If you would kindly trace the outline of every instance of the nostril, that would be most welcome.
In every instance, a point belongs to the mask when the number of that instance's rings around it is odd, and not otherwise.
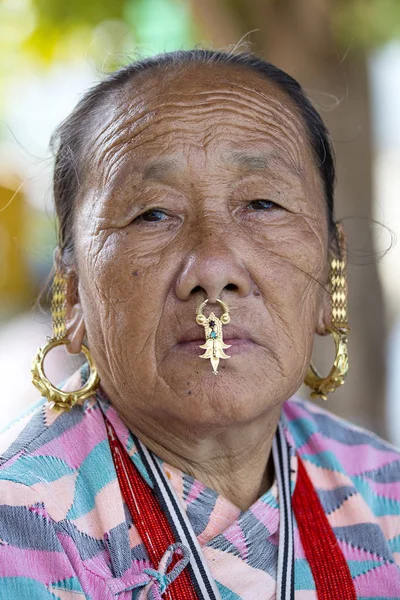
[[[235,284],[230,284],[226,285],[224,289],[228,291],[236,291],[238,290],[238,286]]]
[[[201,287],[201,286],[197,286],[191,290],[191,294],[195,294],[199,292],[205,292],[204,288]]]

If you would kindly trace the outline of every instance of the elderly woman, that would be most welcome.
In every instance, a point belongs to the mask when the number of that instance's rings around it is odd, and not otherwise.
[[[211,599],[400,599],[400,454],[385,442],[330,415],[313,404],[292,397],[304,380],[322,398],[344,382],[347,369],[347,326],[344,234],[333,216],[334,165],[325,125],[297,83],[279,69],[250,55],[197,50],[166,54],[127,66],[91,89],[59,130],[53,191],[60,227],[53,292],[54,337],[34,359],[33,380],[45,397],[3,435],[0,477],[0,596],[2,600]],[[42,367],[45,356],[56,345],[65,345],[70,353],[85,352],[88,362],[61,390],[50,383]],[[310,365],[314,334],[334,336],[337,357],[329,375],[322,379]]]

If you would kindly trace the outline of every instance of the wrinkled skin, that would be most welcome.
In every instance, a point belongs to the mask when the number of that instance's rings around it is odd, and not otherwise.
[[[329,297],[324,289],[328,275],[328,229],[323,188],[301,117],[283,92],[260,76],[237,66],[192,66],[168,74],[142,75],[115,95],[96,118],[88,144],[80,194],[76,203],[75,238],[78,294],[70,297],[69,329],[72,352],[78,352],[85,332],[105,390],[127,425],[166,460],[198,476],[244,508],[270,483],[265,469],[281,406],[301,385],[311,357],[314,333],[323,334],[329,321]],[[197,358],[203,351],[196,347],[204,342],[204,329],[195,323],[195,309],[204,298],[225,300],[230,308],[231,324],[222,329],[232,358],[220,362],[218,376],[213,375],[210,361]],[[198,334],[198,344],[178,344],[185,333]],[[241,327],[242,345],[228,341],[235,327]],[[222,482],[225,469],[231,472],[229,481]]]

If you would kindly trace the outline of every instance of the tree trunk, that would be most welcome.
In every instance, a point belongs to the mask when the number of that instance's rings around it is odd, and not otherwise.
[[[295,77],[302,85],[321,113],[332,135],[337,157],[336,218],[342,220],[348,233],[349,255],[349,316],[351,331],[349,344],[350,370],[345,386],[329,398],[329,409],[341,416],[384,435],[385,431],[384,401],[385,397],[385,378],[384,355],[385,335],[383,298],[374,253],[372,222],[372,149],[368,78],[365,52],[357,50],[340,51],[331,31],[332,16],[335,0],[322,0],[318,2],[307,0],[234,0],[230,2],[203,0],[193,0],[196,10],[196,17],[207,36],[207,22],[214,24],[210,37],[215,46],[233,44],[249,31],[255,30],[250,36],[254,51]],[[328,373],[333,361],[333,343],[329,344],[328,337],[317,341],[318,367]],[[217,35],[225,21],[229,26],[218,39]],[[218,6],[218,18],[213,18],[214,6]]]

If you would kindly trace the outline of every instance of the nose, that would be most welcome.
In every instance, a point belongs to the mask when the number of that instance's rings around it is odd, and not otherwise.
[[[251,292],[251,280],[250,275],[236,255],[233,249],[224,242],[214,240],[214,242],[202,243],[195,252],[190,253],[185,262],[176,284],[176,294],[179,299],[184,301],[189,299],[191,295],[202,291],[211,303],[215,303],[224,290],[234,292],[240,297],[246,297]]]

